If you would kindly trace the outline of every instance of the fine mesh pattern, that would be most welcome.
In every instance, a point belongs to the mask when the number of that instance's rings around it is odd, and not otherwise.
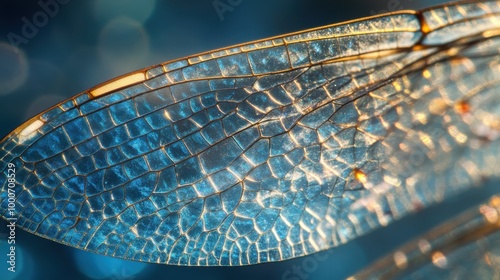
[[[348,241],[404,215],[474,186],[484,178],[497,176],[499,169],[500,91],[500,36],[500,1],[455,3],[421,12],[403,12],[334,25],[207,53],[159,65],[130,74],[134,81],[109,92],[91,89],[38,115],[0,141],[0,187],[2,191],[1,215],[9,219],[7,171],[10,163],[16,166],[17,224],[26,230],[55,241],[101,254],[146,262],[186,265],[242,265],[283,260],[318,252]]]

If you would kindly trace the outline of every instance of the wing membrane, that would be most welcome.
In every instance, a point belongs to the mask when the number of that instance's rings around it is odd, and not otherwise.
[[[16,223],[28,231],[61,243],[101,254],[147,262],[187,265],[243,265],[282,260],[305,255],[336,246],[406,214],[475,185],[483,178],[498,175],[498,107],[499,39],[496,35],[499,25],[499,1],[484,1],[449,5],[425,11],[395,13],[306,31],[211,52],[163,64],[126,75],[82,93],[36,116],[0,141],[2,202],[1,214],[9,219],[7,168],[11,162],[17,169]],[[461,31],[464,24],[473,28],[465,33]]]
[[[367,269],[348,279],[458,279],[478,277],[482,279],[498,279],[498,247],[499,243],[498,218],[498,196],[493,195],[489,201],[476,205],[458,216],[447,221],[438,227],[402,247],[376,262]],[[486,182],[487,188],[492,187],[499,182]]]

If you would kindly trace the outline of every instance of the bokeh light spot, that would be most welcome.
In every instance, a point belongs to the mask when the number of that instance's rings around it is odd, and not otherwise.
[[[138,5],[138,2],[133,0],[97,0],[95,3],[95,8],[94,12],[97,18],[103,20],[120,16],[126,16],[140,22],[146,21],[151,15],[156,5],[156,0],[144,0],[140,1],[140,5]]]
[[[99,41],[99,52],[103,61],[113,73],[122,74],[145,66],[147,65],[142,65],[149,53],[149,37],[141,24],[135,20],[125,17],[119,17],[108,23],[101,31]]]
[[[134,262],[100,255],[78,250],[73,250],[76,265],[81,272],[90,278],[95,279],[135,279],[135,276],[146,268],[146,263]]]
[[[17,244],[8,244],[7,238],[2,237],[0,240],[0,252],[2,252],[3,262],[5,263],[1,266],[0,273],[0,279],[5,280],[23,279],[26,280],[33,279],[33,271],[37,269],[33,265],[33,264],[29,255],[22,247]],[[15,246],[14,256],[15,254],[15,272],[9,271],[7,268],[11,265],[5,262],[11,258],[6,255],[11,253],[10,247]]]
[[[0,88],[0,95],[3,95],[11,93],[24,83],[26,81],[28,70],[28,64],[26,58],[24,54],[20,49],[16,48],[5,42],[0,42],[0,85],[2,85]]]

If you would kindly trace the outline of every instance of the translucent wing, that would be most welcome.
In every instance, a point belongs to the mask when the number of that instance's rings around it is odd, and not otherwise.
[[[428,233],[409,243],[373,264],[368,268],[354,276],[348,280],[363,279],[489,279],[498,279],[500,275],[499,261],[500,257],[500,211],[500,200],[499,196],[493,196],[489,201],[474,207],[455,218],[446,222]],[[494,182],[496,188],[499,182]]]
[[[424,11],[395,13],[334,25],[211,52],[163,64],[126,75],[82,93],[36,116],[5,137],[0,143],[0,159],[2,198],[0,212],[4,218],[17,219],[17,224],[28,231],[55,241],[93,252],[146,262],[186,265],[241,265],[283,260],[309,254],[341,244],[404,215],[474,186],[484,178],[498,176],[499,89],[500,1],[482,1],[453,4]],[[15,185],[10,178],[8,169],[16,168]],[[9,205],[8,191],[16,193],[16,201]]]

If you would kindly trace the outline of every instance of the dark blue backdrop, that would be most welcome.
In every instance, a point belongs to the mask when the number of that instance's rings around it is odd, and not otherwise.
[[[342,1],[250,0],[118,1],[41,0],[37,1],[1,1],[0,9],[0,137],[4,136],[28,118],[52,105],[101,82],[136,69],[183,56],[239,43],[370,15],[383,11],[401,9],[417,9],[445,1],[386,0],[382,1],[358,0]],[[189,267],[178,267],[130,262],[103,257],[64,246],[18,230],[16,235],[18,258],[16,274],[8,272],[6,267],[7,251],[5,221],[0,223],[0,279],[104,279],[142,279],[146,278],[163,279],[258,279],[341,279],[355,272],[371,261],[425,228],[422,218],[414,217],[392,227],[388,227],[324,254],[279,263],[242,267],[205,268]],[[429,223],[443,218],[439,215],[432,215],[433,219],[424,219]],[[439,211],[443,216],[447,211]]]

